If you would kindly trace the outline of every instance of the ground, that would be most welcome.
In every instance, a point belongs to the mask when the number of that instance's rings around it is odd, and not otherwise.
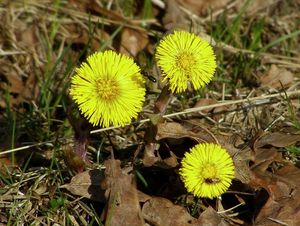
[[[23,0],[5,0],[0,2],[0,182],[0,225],[223,225],[300,225],[300,169],[299,77],[300,67],[300,2],[296,0],[283,1],[275,0],[168,1],[156,0],[135,1],[57,0],[28,1]],[[94,52],[109,49],[130,56],[140,66],[145,79],[146,95],[143,107],[137,118],[127,125],[104,128],[91,125],[80,113],[69,92],[70,80],[81,63]],[[168,90],[154,56],[159,41],[174,30],[184,30],[195,34],[211,43],[216,57],[217,67],[212,80],[207,86],[197,90],[190,86],[186,92],[173,94]],[[180,175],[181,160],[186,152],[197,143],[217,143],[228,151],[234,162],[235,176],[229,189],[218,198],[195,197],[187,191]]]

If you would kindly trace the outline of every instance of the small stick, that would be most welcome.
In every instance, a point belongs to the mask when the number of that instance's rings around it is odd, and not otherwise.
[[[255,97],[238,100],[230,101],[226,101],[215,104],[197,107],[193,108],[189,108],[183,111],[169,114],[165,115],[163,115],[163,118],[171,118],[175,116],[183,115],[191,113],[193,113],[212,108],[220,107],[223,106],[234,105],[242,103],[246,103],[257,102],[263,101],[267,99],[274,98],[282,96],[286,96],[287,97],[295,95],[300,95],[300,90],[296,90],[294,91],[282,92],[268,95],[264,96]],[[22,150],[28,149],[32,147],[38,146],[49,143],[49,141],[47,142],[42,142],[34,144],[16,148],[7,150],[2,152],[0,152],[0,156],[6,154]],[[93,130],[89,133],[93,134],[98,133],[109,130],[120,128],[122,126],[110,126],[112,127],[97,129],[98,130]],[[139,120],[126,125],[138,124],[141,124],[150,121],[149,117],[148,119]]]

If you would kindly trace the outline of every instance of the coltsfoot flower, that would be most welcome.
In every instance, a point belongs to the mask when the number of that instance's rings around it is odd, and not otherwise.
[[[216,68],[216,62],[213,50],[210,44],[196,35],[185,31],[176,31],[173,33],[168,35],[161,40],[156,50],[155,58],[163,73],[164,77],[163,82],[168,80],[171,91],[179,93],[186,90],[189,82],[191,83],[196,90],[203,87],[211,81]]]
[[[182,160],[182,166],[179,171],[186,188],[188,192],[192,193],[194,196],[211,198],[217,197],[224,193],[229,187],[234,176],[234,166],[233,161],[227,151],[220,146],[216,144],[208,143],[202,143],[197,145],[190,149],[190,152],[186,152],[186,153]]]
[[[113,51],[109,50],[104,52],[97,52],[88,57],[86,62],[81,64],[81,66],[75,70],[75,74],[71,80],[70,94],[75,102],[77,103],[82,114],[94,125],[100,125],[104,127],[112,126],[122,126],[130,122],[132,118],[136,118],[139,111],[141,111],[145,96],[144,80],[140,72],[140,68],[136,65],[132,59],[124,55],[118,54]]]

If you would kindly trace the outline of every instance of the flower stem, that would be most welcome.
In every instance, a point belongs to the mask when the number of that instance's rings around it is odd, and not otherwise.
[[[154,108],[154,114],[160,114],[161,116],[165,114],[166,110],[172,96],[172,92],[169,88],[169,85],[165,85],[161,93],[157,99]]]

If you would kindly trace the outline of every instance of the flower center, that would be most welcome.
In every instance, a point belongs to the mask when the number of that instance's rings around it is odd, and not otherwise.
[[[104,100],[112,100],[116,98],[116,97],[119,93],[119,87],[118,83],[114,80],[110,79],[101,79],[97,81],[97,86],[96,84],[97,90],[97,92],[100,98]]]
[[[202,176],[203,177],[205,182],[208,183],[215,183],[220,182],[218,176],[217,168],[216,165],[212,164],[208,164],[203,167]]]
[[[176,59],[176,64],[179,68],[187,73],[190,73],[193,66],[196,62],[194,57],[191,53],[187,53],[186,52],[179,54]]]

